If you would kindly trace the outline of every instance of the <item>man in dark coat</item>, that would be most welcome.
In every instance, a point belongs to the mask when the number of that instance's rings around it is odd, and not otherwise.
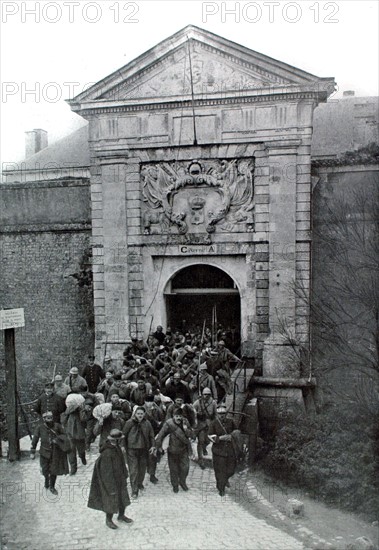
[[[151,423],[145,417],[145,408],[137,406],[134,411],[130,420],[126,421],[122,431],[125,436],[125,443],[127,458],[130,474],[130,481],[132,489],[132,498],[137,498],[140,489],[144,489],[143,481],[147,470],[149,453],[154,451],[154,432]]]
[[[40,451],[40,464],[43,475],[45,479],[45,488],[50,490],[54,495],[58,494],[55,485],[56,479],[58,475],[66,475],[69,471],[66,453],[61,450],[58,439],[63,437],[64,432],[62,427],[59,423],[54,423],[53,414],[50,410],[42,414],[43,421],[38,424],[32,440],[30,455],[34,460],[37,445],[39,440],[41,440]]]
[[[162,388],[162,392],[168,397],[170,397],[173,402],[178,395],[183,396],[185,403],[191,403],[191,399],[190,392],[186,383],[181,380],[181,375],[179,372],[175,372],[172,377],[168,379],[166,383],[164,388]]]
[[[216,418],[212,421],[209,427],[209,438],[213,443],[212,450],[213,460],[213,464],[216,480],[216,485],[220,496],[225,496],[225,487],[228,486],[228,480],[234,474],[242,448],[240,431],[234,429],[234,425],[232,420],[227,418],[226,413],[226,406],[218,406]]]
[[[198,458],[198,463],[201,468],[205,470],[205,466],[203,456],[208,454],[207,451],[207,446],[209,443],[208,435],[209,431],[208,431],[210,422],[216,417],[217,406],[216,401],[212,398],[212,394],[210,388],[204,388],[201,397],[194,402],[193,407],[196,413],[197,423],[195,432],[198,442],[197,446]]]
[[[96,510],[100,510],[106,513],[106,525],[113,530],[119,528],[113,521],[113,514],[118,512],[118,520],[127,523],[132,523],[133,520],[125,516],[125,509],[130,503],[127,485],[127,481],[128,473],[123,454],[120,447],[120,442],[123,436],[120,430],[115,429],[110,432],[104,445],[100,451],[100,455],[95,462],[88,501],[88,507]]]
[[[158,341],[159,345],[163,345],[166,335],[163,331],[163,327],[159,325],[158,325],[155,332],[151,335]]]
[[[148,389],[146,384],[145,383],[144,379],[140,378],[137,382],[138,386],[132,389],[130,393],[130,402],[132,406],[136,405],[142,407],[144,406],[145,400],[148,394]]]
[[[174,492],[178,494],[179,484],[184,491],[188,491],[188,487],[186,481],[189,471],[189,455],[192,451],[190,439],[193,435],[188,423],[183,417],[181,408],[176,408],[173,412],[173,418],[166,420],[156,438],[156,451],[162,448],[163,441],[166,436],[170,435],[168,450],[168,462],[170,473],[170,479]]]
[[[82,372],[82,376],[86,382],[88,387],[88,391],[91,393],[96,393],[98,386],[102,379],[104,379],[105,375],[101,366],[95,363],[95,356],[91,354],[88,357],[89,360],[87,365],[84,368]]]
[[[54,392],[54,384],[50,382],[47,382],[44,387],[44,391],[38,399],[33,410],[42,418],[43,413],[49,411],[53,413],[53,419],[55,423],[60,423],[60,416],[65,410],[65,400]]]

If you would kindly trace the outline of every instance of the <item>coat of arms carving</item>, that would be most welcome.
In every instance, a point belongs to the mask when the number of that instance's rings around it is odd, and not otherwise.
[[[252,231],[254,227],[254,158],[243,159],[217,159],[171,162],[149,163],[141,166],[142,194],[147,207],[143,216],[144,234],[163,233],[193,234],[206,232],[210,234],[216,231]]]

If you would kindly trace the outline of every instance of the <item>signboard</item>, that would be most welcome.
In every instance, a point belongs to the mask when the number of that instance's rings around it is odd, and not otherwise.
[[[18,308],[15,309],[0,310],[0,330],[4,330],[12,328],[19,328],[25,326],[24,313],[24,308]]]

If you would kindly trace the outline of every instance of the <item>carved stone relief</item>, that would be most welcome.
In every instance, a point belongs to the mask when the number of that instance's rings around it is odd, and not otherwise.
[[[210,47],[206,47],[198,41],[191,41],[191,66],[189,55],[189,47],[188,43],[184,45],[174,52],[159,60],[130,79],[102,95],[101,98],[127,99],[138,98],[182,96],[191,93],[192,86],[195,94],[225,93],[227,91],[235,91],[239,93],[248,90],[271,86],[277,84],[289,84],[288,80],[262,70],[250,63],[243,62],[236,56],[227,55],[222,51]]]
[[[189,162],[166,162],[142,164],[141,169],[141,178],[143,199],[146,205],[143,215],[143,234],[177,234],[181,235],[206,233],[211,234],[216,231],[233,232],[254,231],[254,159],[249,159],[227,159],[193,160]]]

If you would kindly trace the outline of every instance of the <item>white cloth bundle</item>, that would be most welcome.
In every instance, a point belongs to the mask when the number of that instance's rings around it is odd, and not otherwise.
[[[85,399],[82,394],[73,393],[68,395],[65,401],[66,407],[71,408],[69,409],[74,410],[84,404]]]
[[[110,403],[103,403],[101,404],[96,406],[93,410],[93,416],[98,420],[103,419],[109,417],[112,411],[112,404]]]

